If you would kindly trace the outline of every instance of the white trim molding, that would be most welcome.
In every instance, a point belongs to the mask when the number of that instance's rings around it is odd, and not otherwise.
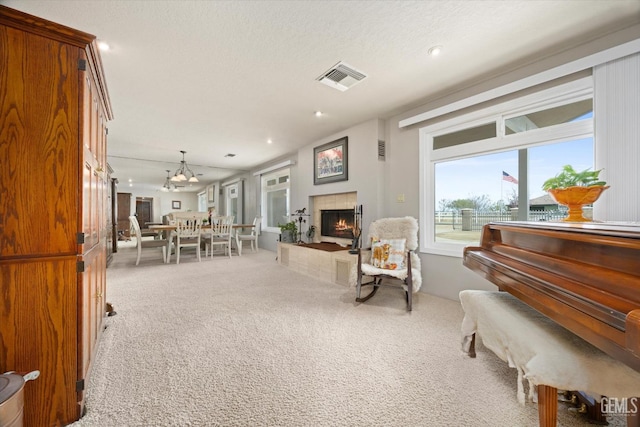
[[[617,59],[640,52],[640,39],[631,41],[556,67],[545,71],[507,84],[449,104],[399,121],[398,127],[402,128],[484,102],[540,84]]]
[[[292,160],[288,160],[283,162],[282,162],[265,168],[253,173],[253,176],[257,176],[261,175],[280,169],[290,166],[294,165],[297,163],[296,162]]]

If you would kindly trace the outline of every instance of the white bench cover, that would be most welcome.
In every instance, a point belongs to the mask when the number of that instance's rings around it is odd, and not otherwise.
[[[500,358],[518,371],[518,401],[523,404],[525,400],[523,380],[527,380],[529,384],[529,399],[537,402],[536,385],[544,385],[554,387],[560,390],[572,390],[583,391],[599,401],[602,396],[619,398],[640,397],[640,372],[611,357],[516,298],[507,292],[466,290],[461,291],[459,295],[465,314],[462,324],[463,351],[468,352],[473,334],[477,332],[485,346],[491,350]]]

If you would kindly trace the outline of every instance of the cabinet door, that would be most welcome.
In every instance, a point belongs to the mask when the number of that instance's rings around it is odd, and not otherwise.
[[[81,126],[83,179],[81,197],[82,208],[81,225],[79,231],[84,234],[84,242],[77,251],[80,253],[85,253],[90,250],[102,240],[106,239],[106,221],[105,210],[107,193],[106,150],[106,123],[99,98],[97,87],[89,71],[82,71],[81,74],[82,102],[79,113],[82,118]]]
[[[76,420],[79,414],[76,396],[77,366],[77,288],[76,255],[38,260],[34,259],[11,262],[0,260],[0,338],[0,372],[40,370],[41,374],[37,380],[26,383],[24,389],[24,426],[37,426],[66,425]]]
[[[62,44],[53,40],[0,25],[0,116],[2,120],[0,128],[0,157],[2,164],[0,170],[0,259],[9,257],[75,254],[77,249],[78,187],[78,77],[78,60],[82,52],[79,48]]]
[[[79,258],[84,266],[84,271],[78,273],[79,308],[78,323],[78,380],[86,379],[91,364],[95,355],[96,349],[103,327],[106,313],[105,306],[106,278],[106,250],[104,241]],[[78,401],[83,400],[85,391],[81,389],[78,393]]]

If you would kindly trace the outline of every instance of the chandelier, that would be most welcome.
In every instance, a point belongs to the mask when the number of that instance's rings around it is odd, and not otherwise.
[[[177,185],[171,182],[170,171],[171,170],[166,170],[167,174],[167,176],[164,184],[162,188],[161,187],[161,191],[166,192],[172,191],[177,192],[179,191]],[[173,185],[173,190],[172,188]]]
[[[184,155],[186,154],[186,151],[181,150],[183,158],[180,163],[180,167],[176,171],[173,177],[169,178],[174,182],[188,181],[189,182],[199,182],[195,174],[189,167],[184,159]],[[187,179],[186,175],[187,171],[191,176],[191,177]]]

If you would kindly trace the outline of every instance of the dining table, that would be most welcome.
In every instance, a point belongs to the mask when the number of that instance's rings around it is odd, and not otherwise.
[[[175,231],[177,227],[176,224],[155,224],[147,226],[150,231],[156,231],[161,239],[162,237],[169,239],[171,231]],[[233,237],[236,243],[236,247],[239,255],[241,255],[241,243],[238,237],[240,230],[245,229],[250,229],[255,227],[255,224],[233,224],[232,227],[233,233]],[[211,229],[211,225],[208,224],[201,227],[202,230],[206,230]]]

